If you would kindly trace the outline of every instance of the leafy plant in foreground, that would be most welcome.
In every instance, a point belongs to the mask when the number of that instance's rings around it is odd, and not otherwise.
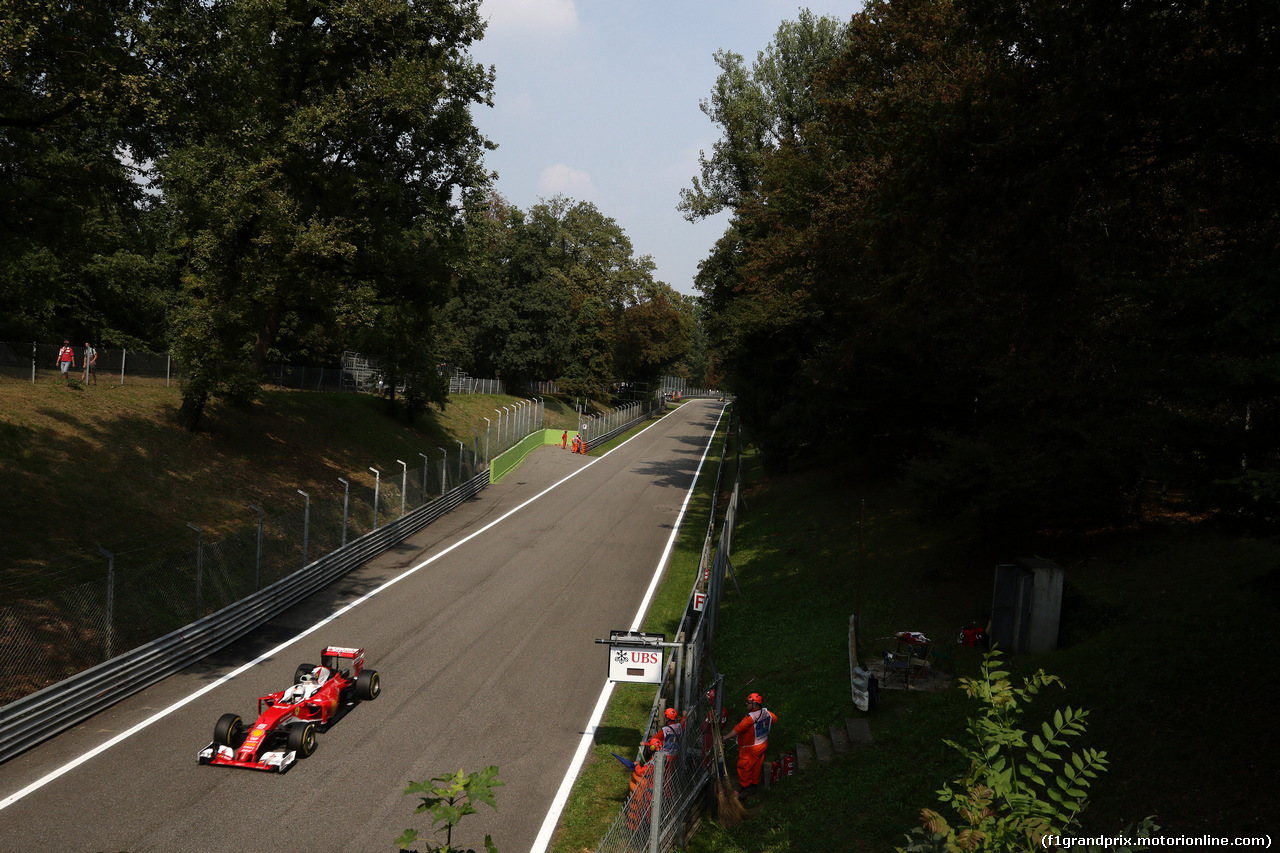
[[[452,830],[463,816],[477,813],[473,803],[482,802],[497,810],[492,789],[506,784],[496,778],[497,766],[490,766],[477,773],[466,774],[460,769],[455,773],[433,778],[430,782],[410,782],[403,795],[425,794],[414,814],[431,812],[433,832],[446,832],[443,846],[427,839],[425,850],[437,853],[463,853],[462,849],[452,845]],[[409,828],[394,843],[402,850],[419,839],[418,830]],[[499,853],[487,834],[484,839],[485,850],[489,853]]]
[[[1009,682],[1009,673],[1000,669],[999,651],[993,650],[984,657],[980,677],[959,680],[967,695],[980,701],[983,707],[968,722],[966,743],[945,740],[969,760],[965,776],[939,790],[939,800],[953,809],[959,819],[954,827],[940,812],[926,808],[921,811],[923,826],[910,831],[906,851],[1007,851],[1037,849],[1046,835],[1060,836],[1077,826],[1087,803],[1087,788],[1107,764],[1104,751],[1093,749],[1067,753],[1068,739],[1084,734],[1087,710],[1068,707],[1053,713],[1052,722],[1042,722],[1039,733],[1030,734],[1018,725],[1028,705],[1043,688],[1062,681],[1040,669],[1016,688]]]

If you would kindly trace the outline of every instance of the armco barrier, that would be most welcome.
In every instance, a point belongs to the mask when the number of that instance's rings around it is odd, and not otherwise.
[[[295,573],[222,610],[149,643],[0,708],[0,762],[6,761],[44,740],[84,720],[124,698],[155,683],[242,636],[383,551],[399,543],[484,489],[489,483],[489,471],[484,471],[441,497],[343,546]]]

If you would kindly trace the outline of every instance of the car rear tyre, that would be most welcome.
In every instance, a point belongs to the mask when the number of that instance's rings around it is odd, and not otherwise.
[[[315,751],[317,744],[315,732],[315,724],[310,722],[297,722],[290,726],[288,737],[288,748],[296,753],[299,758],[309,757]]]
[[[359,699],[364,700],[369,700],[376,699],[381,691],[380,679],[376,670],[363,670],[357,678],[356,685],[356,694]]]
[[[244,740],[244,727],[241,717],[233,713],[222,714],[216,724],[214,732],[214,742],[219,745],[223,745],[235,748]]]
[[[294,684],[300,683],[303,675],[308,674],[314,671],[316,667],[314,665],[307,663],[301,663],[295,671]]]

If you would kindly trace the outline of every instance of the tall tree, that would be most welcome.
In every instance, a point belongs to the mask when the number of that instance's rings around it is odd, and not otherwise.
[[[731,51],[716,51],[714,58],[721,71],[710,97],[699,104],[703,112],[721,128],[722,137],[715,143],[711,157],[702,152],[699,157],[701,176],[692,178],[692,189],[682,189],[679,208],[691,222],[727,209],[736,209],[758,190],[764,158],[783,145],[803,145],[806,125],[818,115],[818,105],[813,93],[815,80],[838,54],[843,45],[846,26],[838,20],[802,9],[796,21],[783,21],[769,46],[760,53],[749,71],[742,56]]]
[[[470,58],[467,49],[485,30],[476,2],[373,0],[169,0],[149,18],[147,57],[159,73],[160,184],[184,243],[184,296],[174,315],[174,352],[189,367],[180,419],[194,429],[210,396],[249,397],[282,328],[332,328],[342,318],[372,320],[393,305],[402,322],[366,325],[366,336],[382,334],[393,349],[412,346],[433,353],[430,339],[399,339],[390,326],[428,332],[430,327],[414,321],[447,299],[451,268],[461,249],[461,222],[454,194],[486,182],[481,155],[489,144],[473,125],[470,109],[490,102],[493,73]]]
[[[118,344],[157,343],[155,330],[160,314],[156,293],[164,277],[153,265],[142,219],[145,206],[142,190],[135,181],[130,157],[145,156],[149,138],[139,96],[147,72],[135,48],[136,28],[144,9],[143,0],[112,0],[83,4],[36,0],[9,0],[0,14],[0,339],[109,339]]]
[[[1248,0],[1193,7],[972,0],[878,0],[851,21],[846,49],[817,81],[818,118],[805,126],[803,144],[779,144],[761,157],[755,194],[740,196],[731,228],[699,272],[714,342],[727,360],[746,415],[765,439],[800,420],[847,439],[871,441],[908,460],[921,493],[949,518],[971,517],[994,529],[1111,521],[1133,512],[1142,478],[1156,476],[1203,484],[1239,466],[1244,412],[1270,419],[1277,397],[1276,202],[1274,194],[1278,115],[1247,92],[1275,90],[1278,76],[1275,6]],[[785,456],[789,444],[775,439],[768,448]]]
[[[455,340],[445,358],[478,376],[501,376],[513,392],[530,382],[560,375],[567,358],[568,301],[561,279],[553,274],[547,252],[525,220],[525,214],[491,191],[468,206],[468,263],[460,278],[458,293],[449,305],[449,322]]]
[[[654,388],[660,376],[671,370],[689,354],[692,341],[693,317],[679,309],[681,301],[679,294],[663,283],[658,282],[649,294],[624,310],[619,329],[615,365],[619,377]]]

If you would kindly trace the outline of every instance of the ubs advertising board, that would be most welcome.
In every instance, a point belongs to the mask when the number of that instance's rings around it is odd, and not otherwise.
[[[660,684],[663,661],[663,649],[660,644],[665,641],[665,634],[613,631],[609,637],[609,676],[610,681]]]

